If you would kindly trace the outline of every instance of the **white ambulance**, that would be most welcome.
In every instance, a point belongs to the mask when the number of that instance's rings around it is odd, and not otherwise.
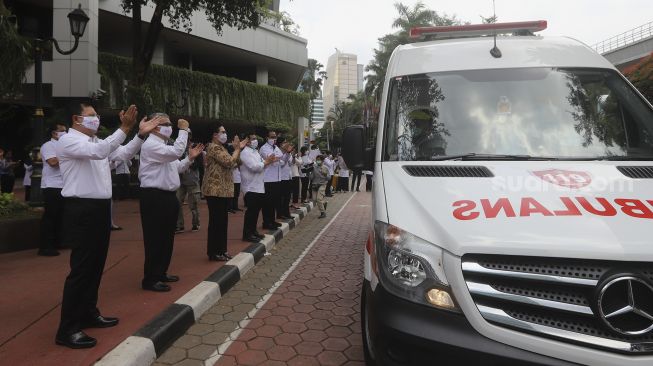
[[[412,34],[423,41],[398,47],[392,55],[386,76],[374,162],[373,229],[365,250],[365,276],[362,294],[362,322],[367,365],[653,365],[653,107],[610,63],[585,44],[571,38],[538,36],[534,33],[546,28],[546,21],[413,29]],[[344,131],[344,154],[348,166],[363,166],[364,158],[362,126]]]

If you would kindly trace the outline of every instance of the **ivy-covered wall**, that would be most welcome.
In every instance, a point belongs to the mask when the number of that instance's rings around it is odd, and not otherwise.
[[[250,124],[270,126],[288,126],[289,130],[296,126],[298,117],[307,117],[309,113],[309,95],[275,87],[261,85],[236,79],[164,65],[152,65],[148,76],[146,97],[148,109],[204,118],[246,122]],[[131,74],[131,59],[107,53],[100,53],[98,69],[102,79],[102,88],[109,93],[104,98],[109,108],[120,108],[128,104],[126,97],[126,84]],[[166,111],[166,100],[181,102],[181,90],[185,85],[189,90],[189,98],[186,110]]]

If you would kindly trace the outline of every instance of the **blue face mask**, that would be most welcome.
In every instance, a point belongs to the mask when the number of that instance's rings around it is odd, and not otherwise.
[[[322,165],[322,161],[321,160],[317,160],[316,163],[319,167],[320,166]]]

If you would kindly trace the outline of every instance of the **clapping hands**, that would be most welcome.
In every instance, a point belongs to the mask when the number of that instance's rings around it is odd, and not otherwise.
[[[135,125],[138,113],[137,107],[133,104],[128,107],[127,111],[123,110],[119,112],[119,116],[121,123],[121,127],[129,131]]]
[[[188,156],[190,160],[193,160],[203,152],[205,147],[203,144],[197,144],[196,146],[189,148]]]
[[[159,117],[152,118],[151,120],[147,120],[147,117],[144,117],[139,124],[139,135],[146,135],[148,134],[161,124],[167,122],[166,118],[161,116],[157,116]]]

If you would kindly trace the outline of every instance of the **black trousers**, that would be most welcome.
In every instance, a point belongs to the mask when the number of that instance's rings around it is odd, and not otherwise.
[[[292,189],[292,185],[291,180],[282,180],[280,183],[280,196],[279,205],[277,211],[277,217],[282,216],[290,217],[290,210],[289,208]]]
[[[291,181],[291,195],[292,203],[295,204],[299,202],[300,198],[300,186],[301,186],[300,182],[301,178],[299,177],[293,177]]]
[[[116,174],[115,177],[116,186],[116,190],[115,199],[120,200],[128,198],[130,179],[130,174]]]
[[[171,260],[173,252],[175,229],[178,216],[179,204],[175,191],[167,191],[151,188],[141,188],[140,193],[140,212],[142,224],[143,236],[145,253],[143,285],[148,286],[160,281],[166,276]]]
[[[349,177],[339,177],[338,182],[338,189],[339,191],[348,192],[349,190]]]
[[[306,200],[308,195],[310,192],[310,184],[309,177],[301,177],[301,198],[302,202]]]
[[[244,197],[247,208],[245,212],[244,222],[243,229],[243,238],[246,238],[257,232],[257,226],[259,214],[265,202],[265,194],[261,193],[251,192],[247,192]]]
[[[279,205],[280,207],[281,193],[281,182],[264,182],[265,194],[265,202],[263,208],[263,219],[264,225],[269,225],[275,222],[276,215]]]
[[[211,256],[220,254],[224,254],[227,250],[228,215],[228,211],[231,207],[233,200],[231,197],[222,197],[206,196],[209,212],[208,236],[207,241],[207,255]]]
[[[60,324],[57,334],[61,336],[67,336],[81,330],[81,323],[91,319],[100,314],[97,306],[98,292],[109,247],[111,222],[110,209],[111,203],[109,199],[92,199],[64,198],[64,230],[66,243],[70,245],[72,249],[70,257],[70,272],[65,281],[63,295]]]
[[[372,188],[373,176],[371,175],[367,175],[366,173],[366,191],[369,192],[373,189]]]
[[[234,183],[234,197],[232,201],[231,209],[236,210],[239,208],[239,201],[240,195],[241,183]]]
[[[362,175],[362,170],[353,170],[352,182],[351,187],[351,191],[359,191]]]
[[[3,193],[12,193],[13,191],[15,181],[15,177],[12,173],[12,175],[0,175],[0,192]]]
[[[326,196],[330,196],[332,193],[332,175],[330,175],[326,178],[328,179],[326,185],[325,194]]]
[[[25,196],[25,202],[29,202],[31,197],[31,186],[27,185],[29,186],[24,186]]]
[[[62,230],[64,214],[64,199],[61,195],[62,188],[44,188],[42,191],[44,202],[44,211],[41,222],[40,235],[40,241],[39,250],[51,250],[61,246],[62,242]]]

